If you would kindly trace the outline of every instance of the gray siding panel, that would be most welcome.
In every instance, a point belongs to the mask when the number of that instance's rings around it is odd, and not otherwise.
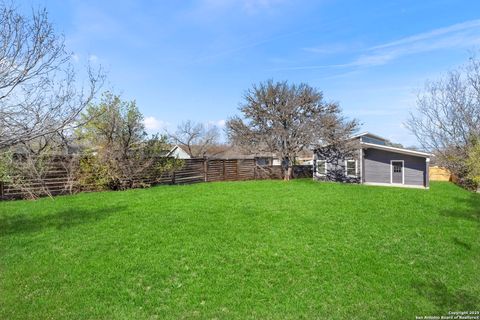
[[[392,160],[404,160],[404,184],[409,185],[426,186],[426,159],[422,157],[418,157],[376,149],[366,149],[364,152],[363,172],[364,170],[364,182],[369,183],[390,183],[390,169],[391,171],[390,162]]]

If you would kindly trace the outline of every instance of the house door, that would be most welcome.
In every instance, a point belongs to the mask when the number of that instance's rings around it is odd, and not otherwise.
[[[404,182],[404,162],[402,161],[391,161],[391,183],[396,184],[403,184]]]

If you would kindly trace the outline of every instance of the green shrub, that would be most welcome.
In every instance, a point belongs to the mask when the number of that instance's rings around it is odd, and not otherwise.
[[[93,154],[88,154],[83,156],[80,160],[80,166],[79,171],[78,182],[80,189],[95,190],[104,190],[108,189],[112,179],[111,177],[110,170],[108,164],[102,161],[96,156]]]
[[[0,182],[9,182],[11,179],[11,170],[12,156],[10,152],[0,152]]]
[[[477,188],[480,186],[480,139],[469,149],[467,161],[468,173],[468,178],[473,181],[473,182]]]

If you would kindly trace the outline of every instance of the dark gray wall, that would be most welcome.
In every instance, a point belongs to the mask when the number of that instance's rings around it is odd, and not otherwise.
[[[363,168],[364,174],[363,178],[365,183],[390,183],[390,169],[391,171],[390,162],[392,160],[404,160],[404,168],[405,172],[404,179],[404,184],[409,185],[426,186],[426,159],[422,157],[418,157],[376,149],[364,149],[364,155]]]

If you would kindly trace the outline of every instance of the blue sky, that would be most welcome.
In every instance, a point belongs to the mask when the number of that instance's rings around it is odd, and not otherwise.
[[[69,50],[73,51],[79,64],[90,62],[104,66],[108,73],[107,88],[122,94],[125,99],[135,99],[144,115],[150,132],[174,129],[179,122],[188,119],[222,126],[225,120],[237,113],[243,92],[254,84],[268,79],[305,82],[323,91],[326,99],[339,102],[347,116],[361,120],[363,131],[370,131],[407,145],[418,143],[402,125],[415,105],[416,92],[422,88],[427,79],[434,79],[466,61],[472,51],[480,47],[480,1],[448,1],[444,0],[400,1],[205,0],[193,1],[158,1],[24,0],[20,5],[23,10],[45,5],[57,30],[65,34]]]

